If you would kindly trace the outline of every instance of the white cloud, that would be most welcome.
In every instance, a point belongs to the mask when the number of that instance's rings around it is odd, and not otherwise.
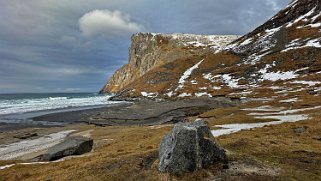
[[[90,37],[102,35],[108,37],[120,36],[127,35],[131,33],[139,32],[143,30],[144,26],[138,23],[132,21],[130,16],[119,11],[101,10],[94,10],[82,16],[79,20],[79,25],[80,29],[82,32],[86,37]]]
[[[267,3],[266,4],[274,11],[278,11],[283,7],[280,7],[277,1],[273,0],[269,0],[265,2]]]

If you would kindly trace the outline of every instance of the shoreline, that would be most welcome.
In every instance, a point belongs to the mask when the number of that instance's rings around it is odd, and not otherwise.
[[[59,115],[63,115],[76,112],[89,112],[92,110],[97,110],[109,108],[116,106],[121,106],[126,105],[132,103],[126,102],[120,102],[119,100],[119,103],[115,103],[111,104],[95,106],[85,106],[81,107],[69,108],[50,110],[39,111],[22,113],[18,114],[14,114],[0,115],[0,133],[22,129],[27,128],[42,128],[59,127],[72,123],[71,121],[65,122],[67,121],[54,121],[62,118],[57,117],[53,120],[48,121],[34,120],[34,118],[55,114]]]
[[[0,160],[9,160],[13,158],[25,160],[29,160],[36,156],[49,147],[62,140],[59,135],[56,141],[54,135],[62,133],[63,138],[70,136],[68,131],[73,130],[73,133],[78,134],[86,134],[82,131],[88,132],[88,129],[105,129],[101,127],[111,126],[120,127],[141,126],[154,126],[179,122],[185,122],[189,116],[198,115],[211,109],[235,106],[237,104],[228,98],[199,98],[195,99],[157,102],[149,100],[143,100],[132,103],[122,103],[109,105],[104,107],[81,110],[59,112],[37,116],[38,117],[29,118],[36,123],[49,122],[49,123],[54,122],[62,123],[59,125],[47,125],[35,124],[26,126],[22,124],[7,124],[12,127],[4,131],[0,132],[0,152],[2,156]],[[0,124],[0,130],[6,128]],[[63,134],[67,131],[68,134]]]
[[[159,125],[167,123],[171,123],[184,122],[186,117],[196,115],[198,115],[211,109],[235,106],[239,102],[223,97],[217,97],[215,98],[195,98],[182,100],[170,101],[168,100],[159,102],[150,100],[142,100],[131,103],[127,103],[119,104],[107,107],[96,108],[92,109],[67,112],[54,113],[33,117],[32,120],[35,121],[55,122],[69,124],[83,123],[88,124],[92,124],[96,126],[123,126],[146,125],[148,126]]]

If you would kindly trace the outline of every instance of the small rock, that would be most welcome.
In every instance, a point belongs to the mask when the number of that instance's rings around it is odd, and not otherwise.
[[[310,95],[315,95],[319,93],[313,89],[309,89],[308,92]]]
[[[19,139],[24,139],[22,140],[34,137],[37,137],[39,135],[36,133],[27,133],[23,135],[16,135],[12,137]]]
[[[307,131],[308,127],[305,126],[303,127],[294,128],[293,131],[295,134],[301,134]]]
[[[207,122],[199,120],[192,123],[179,123],[175,125],[171,133],[165,136],[161,142],[159,156],[160,162],[158,168],[160,172],[165,172],[178,175],[187,172],[192,172],[196,170],[201,168],[205,168],[217,162],[226,162],[227,158],[225,152],[214,140],[214,138],[208,126]]]
[[[74,155],[81,155],[85,153],[87,153],[91,151],[93,146],[93,141],[91,138],[81,137],[68,137],[66,140],[61,143],[54,146],[48,149],[47,153],[46,153],[38,158],[38,161],[52,161],[57,160],[64,157]]]

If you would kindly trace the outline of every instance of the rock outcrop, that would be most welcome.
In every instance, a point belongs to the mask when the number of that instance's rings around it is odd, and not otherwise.
[[[231,36],[209,35],[174,34],[163,34],[141,33],[134,34],[131,39],[131,46],[129,49],[129,62],[114,74],[101,91],[101,93],[116,93],[124,89],[128,85],[140,77],[144,75],[153,68],[176,60],[180,58],[187,57],[194,55],[203,55],[207,53],[217,51],[229,43],[238,38],[238,36],[230,35]]]
[[[158,167],[159,171],[174,174],[181,174],[185,172],[192,172],[198,169],[205,168],[217,162],[226,162],[227,158],[225,152],[214,140],[214,138],[209,129],[207,122],[199,120],[192,123],[180,123],[176,124],[174,128],[170,134],[165,136],[161,142],[159,156],[160,162]]]
[[[81,155],[85,153],[87,153],[91,151],[93,146],[93,140],[89,138],[83,137],[70,137],[65,140],[65,141],[50,148],[48,150],[45,154],[42,155],[37,158],[38,161],[52,161],[57,160],[64,157],[74,155]]]

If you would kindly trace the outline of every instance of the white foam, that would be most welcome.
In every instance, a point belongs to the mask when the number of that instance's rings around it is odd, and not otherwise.
[[[1,109],[0,115],[2,115],[22,113],[38,111],[49,110],[78,107],[87,106],[95,106],[111,104],[116,103],[116,102],[109,101],[110,96],[94,96],[92,97],[87,97],[69,98],[65,97],[47,98],[27,99],[5,100],[0,100],[0,111]]]

